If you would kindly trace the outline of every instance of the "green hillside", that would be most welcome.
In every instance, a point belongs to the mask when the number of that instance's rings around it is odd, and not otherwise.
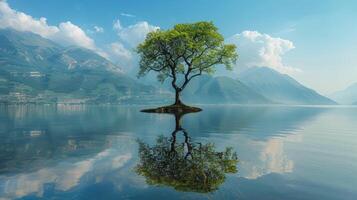
[[[142,99],[136,96],[155,96],[155,87],[139,84],[137,81],[122,73],[120,68],[101,56],[87,49],[72,47],[66,48],[52,42],[37,35],[26,32],[20,32],[8,29],[0,30],[0,62],[1,66],[0,71],[0,102],[37,102],[47,103],[60,102],[120,103],[129,102],[129,100]]]

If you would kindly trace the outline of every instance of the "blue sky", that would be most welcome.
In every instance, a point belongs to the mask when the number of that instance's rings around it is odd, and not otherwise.
[[[141,1],[137,0],[108,0],[104,1],[94,0],[66,0],[56,1],[34,0],[29,1],[21,0],[7,0],[8,9],[4,8],[0,11],[0,27],[12,26],[20,30],[33,31],[53,40],[69,45],[80,45],[96,50],[124,67],[135,68],[135,56],[132,51],[135,45],[142,40],[144,34],[159,27],[163,29],[171,28],[174,24],[199,21],[213,21],[227,40],[236,43],[242,59],[238,63],[236,68],[245,68],[254,65],[267,65],[284,73],[288,73],[299,81],[323,94],[327,94],[344,88],[357,81],[357,1],[349,0],[249,0],[227,0],[223,1],[209,0],[175,0],[170,1],[162,0]],[[27,23],[22,24],[20,12],[31,17]],[[42,16],[47,19],[44,23],[36,24]],[[78,31],[73,40],[71,31]],[[10,22],[17,17],[19,22]],[[29,26],[33,21],[35,28]],[[84,33],[79,33],[79,28]],[[1,12],[7,12],[2,16]],[[113,27],[116,22],[117,26]]]

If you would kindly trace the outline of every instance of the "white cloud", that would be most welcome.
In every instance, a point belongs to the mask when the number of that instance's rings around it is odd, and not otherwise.
[[[123,27],[120,22],[119,20],[116,20],[113,26],[114,29],[116,30],[119,37],[122,41],[126,43],[132,47],[136,47],[140,42],[144,41],[146,36],[148,33],[159,29],[161,27],[154,26],[145,21],[139,22],[133,25],[131,25],[127,27]]]
[[[151,32],[156,30],[160,28],[158,26],[154,26],[145,21],[134,24],[126,27],[121,24],[120,20],[115,20],[113,24],[113,28],[116,32],[119,37],[118,41],[114,42],[107,46],[106,50],[109,59],[118,64],[125,67],[122,69],[128,73],[135,73],[138,71],[133,67],[135,66],[137,67],[138,58],[133,50],[137,45],[145,40],[146,35]]]
[[[300,70],[287,65],[283,63],[282,58],[284,54],[291,50],[295,48],[293,42],[284,39],[278,38],[273,37],[267,34],[263,34],[256,31],[247,31],[235,35],[228,39],[229,42],[237,45],[239,57],[237,64],[237,68],[239,69],[256,66],[264,66],[272,68],[280,72],[290,74],[295,72],[299,72]]]
[[[111,44],[110,43],[110,48],[112,51],[113,55],[118,56],[124,59],[131,59],[132,55],[130,51],[123,46],[124,45],[119,42],[115,42]]]
[[[73,24],[69,21],[60,23],[59,26],[52,26],[47,24],[46,18],[42,17],[38,19],[34,18],[33,17],[22,12],[17,11],[11,8],[6,1],[0,1],[0,28],[12,28],[19,31],[27,31],[35,33],[40,35],[43,37],[65,45],[75,45],[86,48],[94,50],[96,49],[94,42],[91,38],[87,36],[83,30],[79,27]]]
[[[121,23],[119,19],[115,20],[117,21],[114,21],[113,25],[113,29],[117,31],[120,31],[122,28]]]
[[[33,17],[21,12],[19,12],[10,8],[6,1],[0,1],[0,27],[3,28],[13,28],[20,31],[30,31],[40,35],[44,37],[49,37],[47,36],[52,35],[58,32],[60,30],[56,27],[47,25],[47,21],[46,18],[42,17],[39,19],[34,19]]]
[[[123,70],[127,72],[128,72],[133,65],[134,60],[133,59],[133,52],[124,47],[124,45],[120,42],[113,42],[106,47],[107,57],[107,58],[113,62],[118,64],[123,67]]]
[[[55,34],[49,36],[48,38],[53,40],[61,44],[66,45],[74,45],[79,46],[93,50],[95,50],[96,49],[94,41],[89,37],[86,34],[81,28],[73,24],[69,21],[68,22],[64,22],[59,24],[59,31]]]
[[[104,28],[99,26],[95,26],[93,27],[95,31],[95,32],[99,33],[103,33],[104,32]]]
[[[130,14],[126,13],[122,13],[119,15],[126,17],[135,17],[137,16]]]

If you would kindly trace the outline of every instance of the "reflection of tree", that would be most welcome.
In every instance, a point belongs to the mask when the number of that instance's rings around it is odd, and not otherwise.
[[[175,115],[176,126],[171,138],[161,136],[157,138],[155,145],[151,147],[147,144],[139,140],[139,150],[140,162],[137,166],[136,170],[138,174],[145,176],[148,184],[157,185],[165,185],[173,187],[178,190],[185,191],[189,191],[205,193],[217,190],[219,185],[223,183],[225,179],[225,173],[233,173],[237,172],[236,166],[238,162],[237,156],[232,148],[227,148],[222,152],[217,152],[215,149],[214,144],[210,143],[206,144],[196,143],[191,142],[186,130],[181,127],[180,120],[182,115]],[[182,132],[184,136],[184,143],[177,143],[176,134]]]

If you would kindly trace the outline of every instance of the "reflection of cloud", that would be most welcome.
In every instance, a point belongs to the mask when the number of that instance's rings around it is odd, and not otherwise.
[[[290,135],[284,138],[272,138],[265,142],[257,142],[259,146],[264,147],[260,154],[258,162],[260,164],[255,164],[252,166],[250,171],[245,177],[249,179],[255,179],[261,176],[271,173],[287,173],[292,172],[294,168],[294,161],[289,159],[284,150],[284,143],[288,141],[301,141],[300,135]]]
[[[261,155],[261,160],[267,163],[267,170],[270,172],[278,172],[276,173],[283,172],[292,172],[293,166],[293,161],[289,160],[283,151],[284,147],[284,145],[283,141],[275,139],[271,139],[273,140],[268,141],[268,143]]]
[[[19,198],[31,194],[35,194],[38,196],[42,196],[44,192],[45,184],[54,184],[55,189],[63,191],[66,191],[78,185],[82,177],[87,173],[94,169],[97,165],[112,170],[117,169],[125,164],[132,157],[130,153],[118,155],[118,152],[110,149],[108,149],[87,160],[71,163],[69,162],[61,163],[54,167],[48,168],[44,168],[35,172],[17,175],[12,177],[0,177],[0,182],[2,185],[0,188],[0,192],[8,198]]]

